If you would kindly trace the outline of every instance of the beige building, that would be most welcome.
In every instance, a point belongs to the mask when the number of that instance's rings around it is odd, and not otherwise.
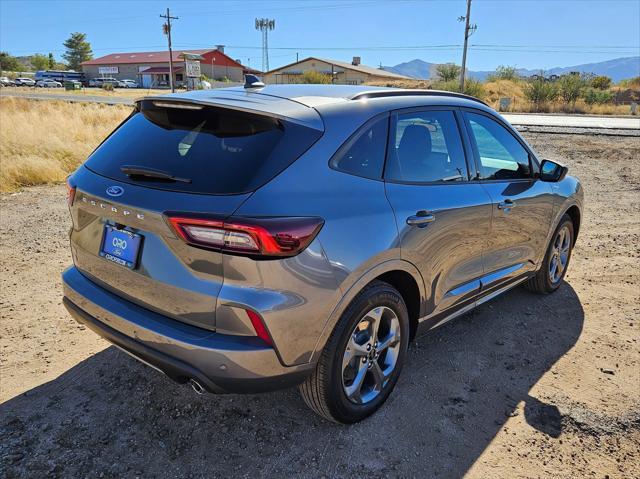
[[[334,60],[314,57],[309,57],[299,61],[270,71],[263,74],[263,81],[267,84],[283,84],[300,83],[300,78],[302,74],[308,71],[315,71],[330,76],[335,84],[358,85],[367,82],[377,81],[404,80],[411,78],[380,69],[363,65],[360,64],[360,57],[353,57],[353,61],[350,63]]]

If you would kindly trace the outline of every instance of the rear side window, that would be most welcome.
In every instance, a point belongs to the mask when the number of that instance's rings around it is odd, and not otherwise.
[[[466,112],[465,115],[468,121],[480,162],[481,178],[491,180],[531,178],[531,171],[529,153],[515,137],[505,128],[497,122],[486,116],[478,114]]]
[[[121,181],[169,190],[209,194],[237,194],[252,191],[260,187],[291,164],[321,136],[321,132],[304,126],[270,117],[220,108],[204,107],[200,109],[172,108],[157,106],[151,101],[144,101],[136,112],[110,136],[87,160],[86,167],[99,174]],[[150,176],[125,174],[122,167],[135,167],[139,170],[150,170],[159,171],[179,180],[156,178]]]
[[[331,161],[331,167],[338,170],[358,176],[374,179],[381,179],[388,136],[388,117],[383,117],[367,124],[353,137],[345,144]]]
[[[387,169],[385,175],[388,180],[407,182],[433,182],[444,181],[451,182],[462,181],[468,178],[467,167],[461,139],[453,111],[437,111],[436,110],[398,114],[395,130],[392,134],[392,146],[387,163]]]

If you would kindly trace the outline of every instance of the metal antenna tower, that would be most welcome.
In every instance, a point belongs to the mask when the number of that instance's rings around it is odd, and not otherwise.
[[[268,31],[275,29],[275,20],[266,18],[255,18],[255,26],[256,30],[260,30],[262,33],[262,68],[263,72],[269,71],[268,48]]]

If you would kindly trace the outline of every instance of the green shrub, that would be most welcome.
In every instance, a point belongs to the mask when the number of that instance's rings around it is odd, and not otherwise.
[[[445,81],[440,80],[432,83],[431,87],[436,90],[441,90],[445,91],[458,92],[459,90],[459,81],[455,80]]]
[[[574,108],[576,102],[580,96],[585,86],[583,79],[578,75],[567,74],[569,75],[564,75],[558,80],[559,94],[566,104]]]
[[[596,89],[602,90],[606,90],[610,88],[612,83],[612,79],[606,76],[595,76],[591,81],[591,86]]]
[[[536,111],[539,111],[541,107],[546,105],[546,104],[555,100],[558,96],[559,92],[556,83],[547,81],[542,77],[531,80],[525,85],[524,92],[526,97],[535,107]]]
[[[464,94],[466,94],[480,99],[484,98],[485,94],[484,86],[480,81],[470,78],[465,80],[464,90]]]
[[[311,70],[307,70],[300,77],[300,83],[309,84],[327,84],[331,83],[331,79],[330,75]]]
[[[104,83],[102,86],[102,88],[103,90],[111,92],[114,91],[114,85],[111,83]]]
[[[465,80],[464,94],[466,94],[481,99],[485,96],[485,92],[483,84],[479,81],[471,78]],[[437,81],[432,84],[432,89],[454,92],[460,92],[459,81],[457,80],[452,80],[448,81]]]
[[[604,91],[593,88],[588,88],[584,93],[583,97],[586,103],[590,105],[611,103],[615,96],[613,92],[608,91]]]

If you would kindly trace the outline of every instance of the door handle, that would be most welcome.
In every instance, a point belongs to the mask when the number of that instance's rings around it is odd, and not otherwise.
[[[504,210],[506,209],[510,209],[516,206],[516,204],[513,200],[509,199],[507,199],[497,204],[498,209]]]
[[[425,211],[419,211],[416,215],[410,216],[406,219],[406,223],[411,226],[419,226],[427,224],[435,221],[435,215],[428,213]]]

